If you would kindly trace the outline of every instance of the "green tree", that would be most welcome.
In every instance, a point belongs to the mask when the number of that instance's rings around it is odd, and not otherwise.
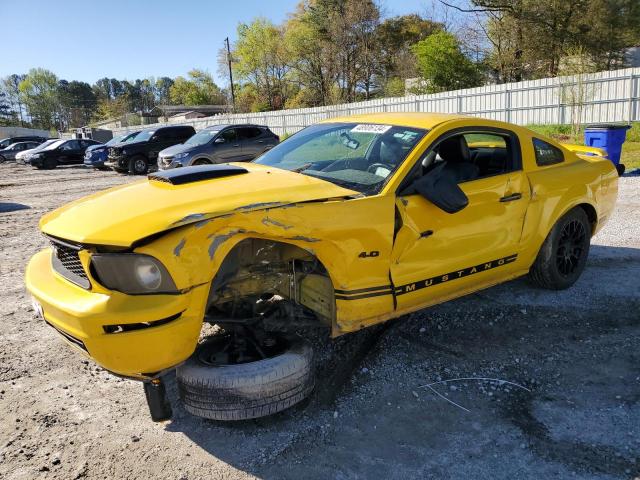
[[[59,125],[65,130],[70,127],[74,128],[88,125],[97,108],[97,98],[91,86],[85,82],[60,80],[58,83],[58,97],[60,105],[59,112]]]
[[[381,59],[387,82],[394,77],[404,80],[418,75],[416,58],[411,50],[411,46],[426,38],[435,32],[443,30],[443,25],[437,22],[423,18],[416,14],[412,14],[388,18],[381,22],[376,32],[381,45]]]
[[[485,33],[492,47],[486,61],[500,81],[518,80],[558,75],[563,59],[575,48],[583,47],[598,69],[620,68],[624,65],[626,48],[640,44],[640,2],[636,0],[567,0],[560,2],[556,0],[473,0],[474,12],[483,11],[487,19]]]
[[[154,90],[155,102],[157,105],[168,104],[170,101],[170,97],[169,93],[170,89],[174,82],[174,80],[168,77],[161,77],[155,80]]]
[[[412,50],[416,56],[419,70],[424,83],[424,92],[431,93],[474,87],[481,84],[481,76],[477,67],[461,50],[459,42],[453,34],[442,31],[433,34],[413,46]]]
[[[288,50],[283,29],[264,18],[258,18],[247,24],[240,24],[237,29],[238,39],[235,43],[232,55],[234,62],[233,69],[236,77],[240,83],[252,83],[258,95],[264,98],[264,104],[268,110],[282,109],[288,98],[290,91],[287,75],[290,69],[291,54]]]
[[[18,120],[20,125],[23,126],[23,103],[19,87],[20,82],[24,79],[25,75],[12,74],[4,78],[0,86],[5,94],[5,98],[12,112],[14,113]]]
[[[59,109],[60,105],[58,91],[58,78],[54,73],[48,70],[40,68],[35,68],[30,70],[23,80],[19,84],[20,93],[28,110],[28,112],[34,126],[45,129],[58,128],[62,128],[58,121]]]
[[[179,76],[175,79],[173,84],[169,89],[169,96],[173,104],[180,105],[218,105],[226,103],[223,92],[215,83],[211,75],[207,72],[198,69],[194,69],[189,72],[189,79]]]

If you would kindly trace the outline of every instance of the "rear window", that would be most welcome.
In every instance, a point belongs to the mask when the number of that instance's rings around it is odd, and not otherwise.
[[[536,162],[538,166],[545,166],[560,163],[564,161],[564,155],[560,149],[540,139],[534,138],[533,143],[535,154]]]

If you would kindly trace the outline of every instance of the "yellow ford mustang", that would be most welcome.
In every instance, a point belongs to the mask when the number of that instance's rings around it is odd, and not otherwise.
[[[303,399],[313,388],[312,352],[309,345],[291,333],[304,328],[327,327],[335,337],[527,274],[536,285],[554,289],[569,288],[585,267],[591,238],[612,213],[617,193],[617,173],[601,150],[561,145],[517,125],[450,114],[366,114],[336,118],[304,129],[253,162],[183,168],[150,175],[148,179],[101,192],[66,205],[42,218],[40,226],[53,245],[30,259],[25,278],[37,312],[70,343],[115,374],[143,380],[153,419],[165,419],[171,414],[164,398],[160,375],[176,366],[183,404],[193,414],[216,419],[251,418],[279,411]],[[203,323],[218,325],[217,333],[202,340]]]

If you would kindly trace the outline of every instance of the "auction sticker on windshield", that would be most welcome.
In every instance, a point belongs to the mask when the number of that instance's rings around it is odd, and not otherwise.
[[[351,131],[353,133],[365,133],[382,134],[386,132],[393,127],[391,125],[369,124],[359,124],[354,127]]]

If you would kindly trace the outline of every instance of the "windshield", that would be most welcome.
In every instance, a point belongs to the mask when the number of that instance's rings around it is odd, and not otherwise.
[[[137,132],[133,133],[129,132],[131,133],[127,133],[119,135],[106,142],[105,146],[111,146],[116,144],[119,143],[131,141],[137,134]]]
[[[206,144],[214,137],[218,134],[220,130],[206,129],[202,130],[189,138],[184,144],[192,147]]]
[[[255,163],[281,168],[312,176],[367,194],[373,194],[379,191],[388,177],[399,167],[412,149],[425,134],[426,130],[407,127],[376,124],[338,123],[326,123],[312,126],[301,131],[259,157]]]
[[[156,131],[152,129],[150,130],[143,130],[139,133],[136,135],[135,140],[137,142],[146,141],[150,139]]]
[[[67,141],[63,139],[59,139],[51,143],[51,144],[44,148],[41,149],[43,150],[53,150],[59,146],[66,142]]]
[[[46,141],[34,148],[34,150],[42,150],[49,146],[50,145],[55,142],[59,142],[61,140],[57,139],[51,139]]]

